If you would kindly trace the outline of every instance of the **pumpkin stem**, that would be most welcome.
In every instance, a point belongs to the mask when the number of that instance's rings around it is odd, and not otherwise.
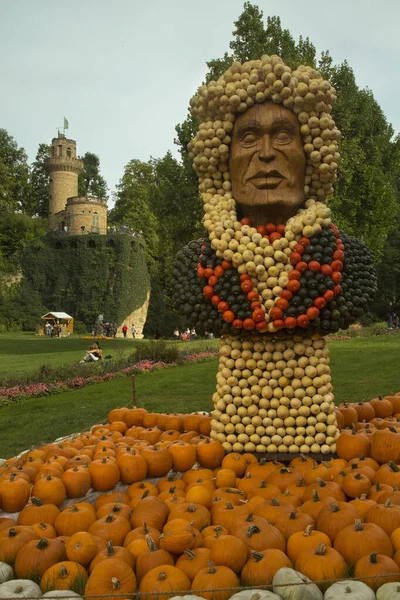
[[[304,538],[305,537],[309,537],[312,536],[313,526],[311,524],[307,526],[303,533]]]
[[[356,519],[355,522],[355,531],[362,531],[364,529],[362,523],[360,519]]]
[[[317,548],[315,552],[316,555],[319,555],[324,556],[326,553],[326,545],[322,543],[320,543]]]
[[[166,573],[164,572],[160,572],[158,575],[157,579],[160,581],[164,581],[167,577]]]
[[[251,557],[255,559],[256,562],[258,562],[263,559],[264,555],[262,553],[254,551],[251,551]]]
[[[314,489],[312,493],[312,498],[313,502],[317,502],[320,501],[320,498],[318,494],[318,491]]]
[[[249,513],[246,519],[246,522],[253,522],[254,520],[254,516],[251,512],[250,515]]]
[[[252,535],[258,533],[260,533],[260,529],[259,527],[255,525],[251,525],[248,529],[246,533],[246,537],[250,539]]]
[[[30,502],[36,506],[43,506],[43,502],[38,498],[36,497],[32,497]]]
[[[378,560],[377,562],[377,554],[378,553],[375,552],[371,553],[370,558],[370,562],[373,564],[377,564]]]
[[[226,502],[225,504],[225,508],[229,510],[233,510],[234,508],[234,507],[230,502]]]
[[[9,529],[8,533],[8,537],[15,537],[17,536],[17,532],[15,528],[13,528],[13,527]]]
[[[272,498],[271,500],[271,504],[274,506],[280,506],[280,505],[279,501],[275,498]]]
[[[73,506],[72,504],[71,510],[70,508],[71,512],[79,512],[78,506],[77,508],[75,504]]]
[[[214,562],[210,561],[208,561],[209,570],[208,572],[209,574],[213,574],[217,572],[216,568],[215,570],[215,566]]]
[[[150,552],[154,552],[158,549],[157,548],[151,535],[146,535],[145,538],[147,544]]]
[[[47,548],[48,546],[48,539],[46,538],[41,538],[38,543],[36,547],[42,550]]]
[[[110,539],[108,542],[107,540],[106,546],[107,552],[107,556],[112,556],[116,553],[115,552],[112,541]]]
[[[120,580],[116,577],[112,577],[111,579],[113,590],[119,589],[121,585]]]
[[[192,559],[196,558],[196,554],[191,550],[190,549],[186,549],[184,552],[184,554],[186,554],[190,560],[194,560]]]
[[[122,507],[120,504],[115,504],[112,509],[111,512],[113,513],[117,513],[121,511]]]
[[[394,461],[390,461],[389,460],[388,465],[392,471],[397,472],[399,472],[400,470],[396,463]]]
[[[291,520],[295,520],[297,516],[297,515],[296,511],[294,511],[290,513],[289,519]]]
[[[354,478],[357,480],[361,480],[362,478],[361,473],[358,472],[355,476]]]
[[[59,576],[60,578],[64,578],[68,577],[69,573],[65,566],[62,564],[60,567],[59,572]]]
[[[384,506],[387,508],[389,508],[391,505],[391,500],[389,497],[385,502]]]
[[[365,501],[367,498],[367,494],[365,493],[360,496],[360,500]]]
[[[321,478],[319,476],[317,479],[316,477],[316,482],[317,482],[320,488],[326,487],[327,486],[326,482]]]
[[[187,512],[191,513],[196,512],[196,505],[194,504],[189,504],[189,506],[187,508]]]
[[[340,508],[335,502],[331,502],[330,505],[332,509],[332,512],[339,512]]]

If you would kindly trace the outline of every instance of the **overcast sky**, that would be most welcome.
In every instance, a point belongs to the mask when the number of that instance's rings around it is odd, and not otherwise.
[[[0,128],[5,128],[28,153],[29,159],[33,161],[39,142],[50,142],[66,117],[71,128],[66,133],[76,141],[79,155],[89,151],[99,154],[103,174],[111,191],[118,182],[128,161],[134,158],[146,161],[150,156],[161,157],[169,149],[176,153],[174,143],[175,125],[185,119],[189,100],[204,78],[207,60],[222,56],[229,48],[235,21],[243,10],[243,0],[69,0],[0,0]],[[319,53],[327,48],[336,64],[347,59],[354,70],[358,86],[370,88],[396,131],[400,131],[400,80],[398,67],[400,56],[400,0],[333,0],[326,2],[311,0],[254,0],[266,16],[278,15],[295,38],[308,36]]]

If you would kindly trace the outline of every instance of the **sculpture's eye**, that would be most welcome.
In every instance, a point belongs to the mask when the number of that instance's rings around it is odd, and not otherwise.
[[[291,133],[287,130],[283,129],[281,130],[275,134],[274,138],[278,143],[282,144],[286,144],[292,141],[292,137]]]
[[[257,137],[254,132],[248,131],[250,132],[247,132],[242,136],[241,141],[244,145],[250,145],[254,144],[257,140]]]

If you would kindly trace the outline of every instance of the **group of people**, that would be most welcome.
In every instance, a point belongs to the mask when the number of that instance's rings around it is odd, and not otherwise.
[[[128,332],[128,327],[125,322],[123,326],[122,325],[122,330],[123,336],[126,340]],[[131,334],[133,339],[135,339],[136,330],[133,322],[130,327]]]
[[[62,334],[62,328],[61,326],[56,324],[53,326],[50,322],[46,322],[45,327],[45,333],[47,337],[56,337],[61,338]]]
[[[187,341],[192,340],[196,340],[197,336],[195,328],[190,329],[188,327],[184,332],[180,333],[178,328],[175,328],[175,329],[173,333],[173,338],[176,340]]]

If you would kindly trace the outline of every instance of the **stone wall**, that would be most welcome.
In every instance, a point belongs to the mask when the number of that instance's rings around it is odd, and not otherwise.
[[[122,327],[125,323],[128,328],[127,338],[132,338],[131,331],[131,326],[134,322],[136,332],[134,337],[137,339],[143,339],[143,331],[145,324],[149,305],[150,295],[150,290],[143,305],[139,308],[134,311],[128,316],[124,320],[118,328],[116,337],[123,338]]]
[[[105,235],[107,232],[107,205],[105,201],[92,199],[85,197],[68,198],[66,209],[66,223],[68,230],[68,234],[74,235],[82,233],[82,227],[84,227],[84,233],[95,233]]]

